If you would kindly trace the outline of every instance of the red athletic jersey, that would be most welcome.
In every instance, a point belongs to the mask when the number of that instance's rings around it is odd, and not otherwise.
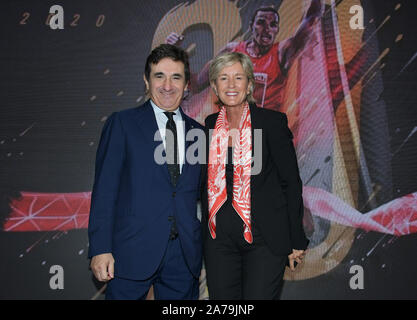
[[[255,86],[254,93],[253,95],[257,103],[258,107],[261,107],[276,110],[280,110],[283,100],[284,92],[284,88],[286,84],[287,77],[282,74],[279,62],[279,57],[278,42],[274,44],[266,54],[258,58],[251,57],[248,53],[246,48],[247,42],[241,42],[231,51],[236,52],[240,52],[249,56],[254,66]]]

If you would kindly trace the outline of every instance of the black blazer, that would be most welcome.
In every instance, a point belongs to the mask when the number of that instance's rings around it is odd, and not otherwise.
[[[305,235],[302,222],[304,210],[302,195],[302,183],[299,174],[295,150],[292,141],[292,134],[287,125],[287,117],[283,113],[257,107],[254,103],[250,108],[252,131],[252,149],[253,155],[259,147],[255,143],[254,129],[262,129],[262,156],[253,157],[252,171],[260,165],[257,161],[261,161],[262,166],[259,174],[251,176],[251,215],[252,225],[256,225],[269,248],[277,255],[289,255],[293,249],[305,250],[309,242]],[[207,163],[202,169],[202,194],[201,198],[202,206],[202,238],[211,237],[208,227],[207,165]],[[219,112],[208,116],[205,121],[207,160],[210,140],[209,130],[214,128]]]

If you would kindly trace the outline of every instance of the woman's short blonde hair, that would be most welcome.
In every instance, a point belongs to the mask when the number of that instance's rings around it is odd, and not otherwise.
[[[251,103],[255,103],[255,99],[253,97],[253,92],[255,81],[253,70],[253,65],[249,57],[243,53],[237,52],[226,52],[220,54],[213,59],[210,65],[209,70],[209,80],[211,85],[215,84],[217,79],[223,68],[230,66],[238,62],[241,64],[244,71],[248,79],[249,87],[249,93],[246,98],[247,102]],[[218,101],[217,103],[219,104],[222,102]]]

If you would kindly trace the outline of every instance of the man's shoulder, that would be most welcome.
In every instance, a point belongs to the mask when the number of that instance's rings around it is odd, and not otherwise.
[[[130,118],[134,115],[139,115],[149,107],[148,102],[145,102],[144,104],[137,106],[117,111],[112,114],[113,115],[120,118],[121,119],[132,119]]]

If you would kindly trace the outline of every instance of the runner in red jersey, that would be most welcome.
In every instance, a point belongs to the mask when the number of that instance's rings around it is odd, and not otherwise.
[[[259,57],[251,57],[254,69],[255,82],[255,86],[253,95],[258,105],[256,106],[271,109],[278,110],[282,104],[284,92],[283,90],[286,84],[287,77],[282,73],[279,61],[279,56],[278,52],[279,48],[279,43],[275,43],[268,52],[267,54]],[[246,48],[247,42],[241,42],[231,51],[241,52],[250,56]]]
[[[279,30],[279,14],[273,7],[260,7],[254,13],[250,22],[251,36],[250,40],[239,42],[231,42],[218,52],[235,51],[245,53],[250,57],[254,67],[254,71],[256,79],[256,85],[254,91],[254,97],[258,106],[275,110],[280,110],[283,101],[284,91],[286,84],[288,71],[294,61],[303,50],[310,39],[313,25],[317,19],[321,16],[321,9],[322,5],[320,0],[312,0],[310,5],[299,27],[294,36],[281,42],[274,43]],[[197,76],[194,75],[191,85],[191,89],[194,93],[198,93],[209,86],[208,77],[208,73],[209,61]],[[179,44],[185,37],[172,32],[167,38],[166,42],[172,44]]]

